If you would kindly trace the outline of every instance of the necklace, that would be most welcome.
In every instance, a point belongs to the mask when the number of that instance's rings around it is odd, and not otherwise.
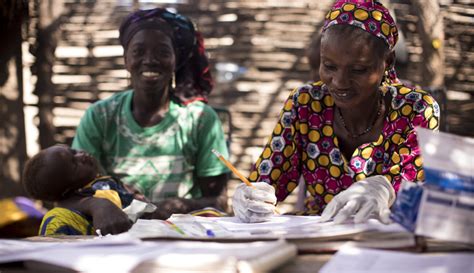
[[[380,99],[378,100],[377,113],[374,117],[372,121],[367,128],[360,133],[351,133],[347,126],[342,114],[342,113],[339,107],[337,108],[339,117],[345,130],[350,138],[357,138],[361,136],[366,134],[371,131],[376,122],[380,116],[382,111],[383,100],[383,96],[380,96]]]

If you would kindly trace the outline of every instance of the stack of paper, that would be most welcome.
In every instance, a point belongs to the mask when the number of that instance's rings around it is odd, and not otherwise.
[[[44,243],[0,240],[0,248],[2,252],[0,256],[0,264],[5,263],[23,261],[34,261],[36,267],[39,263],[52,266],[51,269],[56,268],[68,269],[80,272],[135,272],[184,272],[188,271],[197,272],[257,272],[271,270],[291,259],[296,255],[296,247],[282,240],[266,242],[238,243],[228,243],[185,241],[163,241],[141,242],[125,234],[115,236],[106,236],[101,238],[87,240],[75,243]],[[46,270],[47,266],[42,268]]]
[[[228,241],[248,241],[285,239],[292,243],[296,244],[300,253],[333,252],[349,240],[361,246],[392,249],[397,248],[409,248],[415,246],[414,235],[406,231],[397,224],[385,225],[373,219],[363,224],[357,224],[350,222],[343,224],[335,224],[331,222],[320,223],[318,216],[304,216],[282,215],[271,218],[268,222],[258,223],[241,223],[236,217],[203,217],[188,215],[173,215],[168,221],[152,220],[139,220],[128,233],[133,236],[139,238],[151,238],[155,239],[166,238],[171,238]]]
[[[400,273],[461,273],[474,272],[474,255],[471,253],[446,253],[418,254],[390,251],[367,249],[348,246],[344,246],[339,250],[323,268],[318,272],[323,273],[337,273],[341,272],[352,273],[377,273],[381,272]]]
[[[357,234],[364,231],[374,229],[373,224],[356,224],[352,223],[340,224],[335,224],[331,222],[320,223],[318,216],[302,216],[282,215],[272,217],[269,221],[261,223],[242,223],[235,217],[203,217],[188,215],[174,215],[167,220],[169,221],[151,220],[139,220],[128,233],[139,238],[167,237],[210,238],[259,239],[274,239],[283,238],[287,239],[298,238],[326,238]]]

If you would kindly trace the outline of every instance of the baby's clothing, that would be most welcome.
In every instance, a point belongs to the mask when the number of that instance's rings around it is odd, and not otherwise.
[[[43,218],[39,231],[39,235],[43,236],[58,235],[95,235],[92,223],[92,219],[75,210],[71,210],[66,208],[56,207],[48,212]],[[74,195],[88,197],[104,198],[109,200],[122,209],[130,205],[133,200],[133,194],[128,192],[120,181],[110,176],[104,176],[97,178],[83,188],[77,190],[72,193]]]

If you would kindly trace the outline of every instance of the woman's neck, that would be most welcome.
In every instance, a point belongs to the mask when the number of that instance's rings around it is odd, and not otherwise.
[[[383,105],[382,94],[378,92],[376,96],[365,102],[350,109],[346,108],[341,108],[337,109],[342,117],[340,117],[344,123],[344,127],[350,131],[349,133],[355,134],[360,133],[364,131],[368,128],[372,126],[377,115],[380,115],[380,112],[383,112]]]
[[[137,122],[140,126],[147,127],[155,125],[159,123],[164,117],[168,111],[169,107],[170,99],[168,90],[153,92],[140,91],[135,90],[133,95],[132,104],[132,109],[133,116]]]
[[[380,92],[378,102],[370,104],[368,103],[362,109],[358,108],[353,108],[353,110],[347,110],[343,113],[342,109],[336,108],[335,117],[334,130],[338,138],[339,143],[339,147],[344,156],[348,160],[350,160],[356,148],[363,144],[376,141],[379,137],[384,125],[384,117],[387,111],[387,102],[385,97]],[[340,118],[339,113],[344,116],[344,121]],[[374,110],[376,106],[378,110]]]

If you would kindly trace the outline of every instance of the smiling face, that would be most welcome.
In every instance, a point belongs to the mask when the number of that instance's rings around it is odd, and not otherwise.
[[[146,93],[155,93],[161,91],[165,96],[171,82],[175,67],[175,55],[172,41],[170,37],[161,31],[153,29],[144,29],[135,34],[128,45],[124,55],[126,68],[130,72],[133,88],[139,92],[143,91]]]
[[[376,93],[382,80],[386,66],[391,64],[393,55],[388,50],[383,41],[355,27],[342,25],[338,25],[330,28],[324,32],[321,42],[321,63],[319,72],[321,79],[328,87],[330,93],[338,107],[345,108],[364,107],[367,103],[371,104],[376,97]]]
[[[67,189],[78,189],[93,181],[93,179],[98,175],[98,165],[96,160],[90,155],[82,151],[75,150],[63,145],[55,145],[43,151],[44,155],[45,167],[43,174],[43,179],[48,179],[55,183],[51,186],[61,188],[63,193]]]

